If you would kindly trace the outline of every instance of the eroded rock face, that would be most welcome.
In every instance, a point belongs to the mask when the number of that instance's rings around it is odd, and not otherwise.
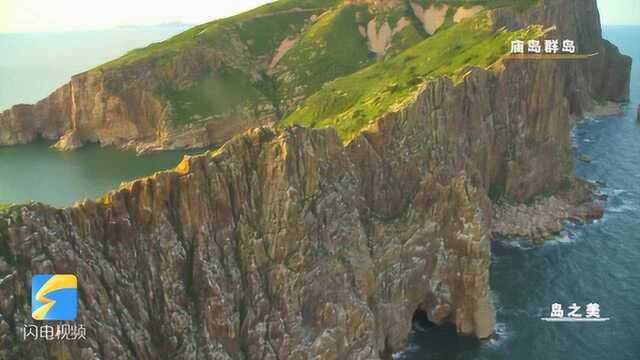
[[[365,138],[345,149],[333,130],[292,129],[279,134],[262,127],[230,142],[217,154],[186,159],[177,170],[134,182],[107,196],[103,203],[86,202],[71,209],[58,210],[36,205],[22,208],[2,220],[2,284],[3,296],[0,312],[11,329],[2,335],[15,356],[31,358],[39,354],[68,353],[72,358],[93,357],[150,359],[173,353],[179,358],[290,358],[299,359],[324,358],[375,359],[382,353],[402,349],[409,332],[414,311],[420,307],[429,312],[436,323],[454,322],[463,334],[487,337],[493,332],[493,312],[488,293],[489,240],[484,230],[485,215],[479,205],[483,196],[463,171],[440,179],[423,167],[408,170],[414,187],[400,193],[392,182],[375,188],[375,198],[369,195],[369,178],[381,178],[388,169],[369,167],[382,160]],[[90,328],[87,342],[58,344],[24,343],[16,326],[29,318],[28,302],[19,295],[29,291],[29,273],[77,273],[82,293],[78,321]],[[371,207],[382,199],[390,203],[382,209]]]
[[[167,66],[158,67],[153,59],[114,69],[104,70],[96,69],[74,76],[71,81],[58,89],[48,97],[33,105],[18,105],[0,113],[0,146],[29,143],[39,138],[58,141],[56,147],[62,150],[72,150],[89,143],[98,143],[103,146],[113,146],[125,149],[134,149],[138,148],[164,150],[180,148],[198,148],[221,143],[250,128],[273,123],[276,118],[276,110],[268,99],[259,100],[254,108],[237,107],[214,118],[201,119],[193,124],[183,126],[176,121],[175,109],[161,94],[164,83],[171,83],[180,88],[187,88],[206,73],[218,71],[224,61],[225,66],[239,66],[234,58],[241,57],[246,50],[238,44],[232,53],[223,56],[214,50],[200,49],[190,50],[175,56]],[[253,68],[256,64],[241,64],[246,68]]]
[[[465,19],[473,17],[475,15],[480,12],[484,10],[484,7],[476,5],[477,6],[472,6],[468,8],[462,7],[460,7],[457,9],[453,19],[454,22],[460,22],[464,20]]]
[[[289,34],[267,59],[255,59],[237,35],[229,34],[230,49],[219,51],[198,47],[190,48],[172,59],[167,66],[158,66],[153,58],[111,70],[93,70],[74,76],[71,81],[35,105],[19,105],[0,113],[0,146],[28,143],[40,138],[59,141],[56,147],[63,150],[71,150],[88,143],[145,151],[185,148],[198,148],[221,143],[250,128],[274,123],[285,113],[294,109],[305,98],[296,96],[280,101],[282,108],[278,109],[272,99],[266,97],[256,100],[252,106],[239,105],[214,116],[203,114],[194,114],[180,122],[172,105],[162,94],[167,82],[179,89],[188,88],[204,74],[224,69],[244,69],[249,77],[256,79],[269,75],[273,70],[269,65],[275,66],[290,47],[295,45],[296,34]],[[492,11],[497,27],[516,28],[535,23],[558,27],[558,38],[576,40],[579,52],[599,53],[589,61],[589,69],[567,62],[564,71],[581,71],[573,74],[578,80],[566,83],[571,113],[580,116],[592,108],[592,98],[624,101],[628,99],[629,79],[625,74],[630,70],[631,59],[621,56],[615,46],[602,40],[598,13],[595,0],[547,0],[534,9],[524,12],[503,8]],[[403,17],[393,28],[385,22],[379,28],[373,21],[359,30],[367,37],[370,50],[380,58],[384,56],[393,36],[410,23]],[[409,2],[415,16],[421,21],[426,32],[432,34],[444,23],[449,6],[445,5],[425,8],[414,2]],[[364,1],[376,10],[408,5],[398,0]],[[482,10],[479,6],[468,8],[458,7],[453,21],[459,21]]]
[[[394,36],[410,25],[410,20],[406,17],[402,17],[398,21],[394,29],[392,29],[386,20],[378,29],[377,22],[378,22],[376,18],[372,19],[367,25],[366,29],[361,30],[365,37],[367,38],[369,50],[376,55],[378,59],[383,59],[387,51],[390,46]]]
[[[17,208],[0,217],[0,328],[1,356],[12,358],[44,357],[138,359],[174,358],[183,359],[377,359],[404,348],[415,310],[421,310],[436,324],[453,323],[460,333],[485,339],[493,333],[495,315],[489,291],[490,237],[493,207],[487,194],[494,192],[520,203],[544,192],[554,192],[573,177],[573,159],[570,140],[571,116],[590,106],[593,92],[613,99],[625,92],[597,88],[598,67],[617,61],[613,55],[610,63],[507,62],[489,70],[472,68],[458,85],[446,78],[428,82],[404,108],[387,114],[344,147],[334,130],[257,128],[233,139],[216,153],[186,159],[178,168],[127,184],[98,203],[88,201],[75,207],[59,210],[36,204]],[[89,329],[86,342],[23,342],[22,325],[30,319],[30,274],[50,272],[78,274],[81,294],[79,321]],[[567,1],[590,13],[581,21],[595,21],[595,2]],[[584,29],[577,42],[581,41],[598,35]],[[624,83],[629,74],[615,73]],[[606,71],[625,72],[621,67]]]
[[[422,24],[424,29],[428,34],[432,35],[444,24],[447,12],[449,8],[447,4],[437,5],[431,5],[425,8],[424,8],[419,4],[412,1],[411,6],[415,16],[419,19]]]
[[[592,99],[600,99],[618,102],[625,102],[629,100],[629,77],[632,61],[630,57],[621,55],[617,47],[606,40],[602,39],[602,34],[599,11],[595,0],[581,0],[565,1],[543,0],[541,6],[536,7],[524,13],[505,8],[492,11],[496,28],[505,27],[511,29],[519,28],[526,24],[537,23],[548,27],[555,26],[557,30],[548,35],[554,38],[576,40],[577,53],[590,54],[598,54],[579,66],[573,62],[564,64],[563,71],[575,80],[566,84],[566,89],[571,113],[580,116],[588,112],[596,106]]]

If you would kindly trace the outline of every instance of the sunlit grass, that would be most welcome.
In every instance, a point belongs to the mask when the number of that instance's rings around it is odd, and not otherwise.
[[[313,95],[296,111],[282,121],[282,125],[299,125],[309,127],[321,127],[334,126],[343,140],[347,141],[373,121],[412,95],[424,82],[436,77],[447,76],[458,79],[469,66],[488,67],[508,52],[511,40],[518,38],[534,38],[542,33],[541,27],[533,27],[515,32],[502,31],[494,32],[488,16],[479,16],[439,32],[397,56],[366,68],[353,74],[325,84],[322,89]]]

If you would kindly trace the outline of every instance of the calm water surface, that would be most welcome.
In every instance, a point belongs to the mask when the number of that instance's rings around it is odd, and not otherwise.
[[[157,171],[175,167],[186,152],[165,152],[139,157],[133,152],[122,152],[114,149],[92,146],[72,152],[60,152],[50,148],[48,142],[10,147],[0,147],[0,203],[25,203],[32,200],[58,206],[66,206],[84,198],[96,198],[105,193],[118,187],[121,182],[152,174]]]
[[[602,191],[610,196],[605,217],[593,225],[568,228],[566,234],[538,249],[516,242],[494,244],[491,286],[497,308],[499,339],[481,344],[469,339],[456,337],[454,333],[443,329],[413,334],[410,349],[396,358],[406,360],[455,359],[634,360],[640,359],[640,124],[635,121],[635,110],[640,100],[640,68],[634,64],[632,83],[632,101],[625,116],[605,118],[582,124],[574,130],[574,138],[580,152],[591,156],[594,160],[591,164],[578,163],[576,172],[587,179],[605,181],[608,185]],[[549,315],[550,303],[566,304],[600,303],[602,316],[612,317],[608,323],[548,323],[541,321],[540,317]],[[640,27],[611,27],[605,29],[605,36],[616,44],[636,62],[640,61]]]
[[[121,28],[107,30],[75,32],[0,34],[0,111],[18,103],[31,103],[41,99],[69,80],[72,75],[89,69],[124,54],[134,48],[148,45],[152,42],[163,40],[186,29],[187,25],[171,24],[156,26]],[[0,149],[0,203],[22,203],[33,200],[60,206],[69,205],[84,198],[95,198],[110,190],[115,189],[121,182],[152,174],[156,171],[174,167],[183,155],[177,152],[171,152],[142,157],[138,157],[133,153],[91,147],[75,152],[61,153],[48,148],[49,144],[40,143],[31,145]]]
[[[187,29],[188,25],[176,24],[121,28],[91,31],[47,33],[0,33],[0,95],[0,112],[17,103],[33,103],[47,96],[58,87],[68,82],[72,75],[88,70],[96,66],[121,56],[131,49],[145,46],[153,42],[160,41]]]

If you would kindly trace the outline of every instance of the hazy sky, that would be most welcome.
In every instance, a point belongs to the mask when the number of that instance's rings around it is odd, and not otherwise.
[[[148,25],[179,21],[189,23],[202,23],[216,18],[225,17],[271,1],[261,0],[0,0],[0,32],[34,32],[83,30],[109,28],[126,25]],[[640,0],[598,0],[604,24],[640,24]]]

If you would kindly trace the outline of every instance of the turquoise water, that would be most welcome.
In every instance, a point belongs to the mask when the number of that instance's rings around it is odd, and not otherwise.
[[[168,152],[138,158],[134,153],[91,147],[74,152],[63,153],[50,149],[47,143],[34,144],[0,149],[0,203],[24,203],[32,200],[59,206],[66,206],[84,198],[95,198],[117,187],[121,182],[152,174],[156,171],[174,167],[182,157],[182,152]],[[18,103],[31,103],[41,99],[69,80],[72,75],[84,71],[121,55],[132,49],[165,39],[185,29],[184,25],[168,25],[93,31],[60,33],[0,34],[0,111]]]
[[[634,65],[632,79],[632,101],[625,116],[604,118],[582,124],[574,130],[574,139],[578,147],[578,153],[590,155],[595,160],[589,164],[577,162],[577,173],[587,179],[605,181],[607,185],[601,190],[609,196],[605,217],[593,225],[568,227],[566,234],[542,247],[534,247],[518,242],[496,242],[493,247],[493,258],[491,286],[497,308],[498,336],[496,340],[482,343],[466,338],[457,337],[451,329],[430,329],[426,332],[412,334],[410,349],[396,358],[406,360],[454,359],[489,359],[640,360],[640,124],[635,121],[637,105],[640,101],[640,66]],[[603,323],[549,323],[539,320],[544,316],[549,316],[550,304],[558,302],[566,307],[573,303],[583,305],[589,303],[600,303],[602,317],[611,317],[610,321]],[[610,27],[605,29],[605,37],[619,46],[625,54],[633,56],[635,62],[640,61],[640,27]]]
[[[85,198],[96,198],[107,192],[116,188],[122,182],[149,175],[157,171],[175,167],[186,152],[170,151],[139,157],[133,152],[124,152],[109,148],[102,148],[92,146],[71,152],[60,152],[50,148],[48,142],[10,147],[0,147],[0,203],[25,203],[32,200],[58,206],[66,206]]]

